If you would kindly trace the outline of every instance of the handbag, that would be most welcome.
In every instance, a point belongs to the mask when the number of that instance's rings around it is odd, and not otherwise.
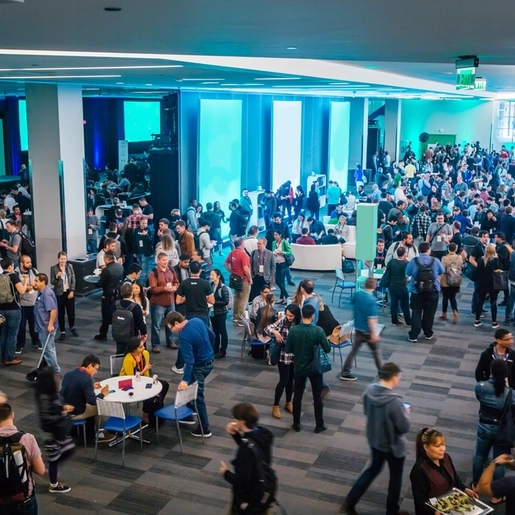
[[[241,277],[232,273],[230,275],[229,283],[229,287],[236,291],[242,291],[243,287],[243,277]]]
[[[269,360],[270,364],[276,366],[279,361],[280,356],[281,352],[281,344],[278,343],[275,338],[272,338],[269,342],[269,347],[268,351],[269,355]]]
[[[284,241],[283,239],[282,246],[283,254],[285,261],[286,265],[289,267],[291,267],[295,260],[295,257],[291,251],[290,254],[284,254]]]
[[[499,445],[504,445],[511,448],[515,445],[515,423],[513,419],[512,404],[512,389],[510,388],[505,400],[498,427],[495,438],[496,443]]]
[[[477,274],[477,268],[473,266],[470,262],[467,262],[465,266],[464,273],[465,277],[474,282],[476,282],[478,277]]]
[[[387,267],[384,273],[379,282],[379,286],[382,288],[388,288],[391,280],[391,269]]]
[[[312,374],[322,374],[331,370],[332,366],[328,355],[319,344],[316,348],[314,350],[314,355],[312,363]]]
[[[493,271],[493,291],[503,291],[508,289],[508,271],[498,269]]]

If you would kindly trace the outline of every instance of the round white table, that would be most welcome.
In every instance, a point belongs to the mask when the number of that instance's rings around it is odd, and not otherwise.
[[[141,376],[139,381],[137,381],[135,376],[117,376],[101,381],[100,383],[102,387],[108,385],[110,392],[103,400],[111,402],[132,403],[140,402],[151,398],[159,394],[162,389],[162,385],[158,380],[157,384],[153,384],[153,377]],[[126,391],[119,388],[119,383],[128,380],[132,380],[132,388]],[[149,388],[145,387],[148,383],[152,386]]]
[[[138,382],[135,376],[117,376],[99,382],[103,388],[106,384],[109,388],[109,394],[104,397],[104,401],[111,402],[118,402],[127,404],[127,414],[130,414],[130,403],[135,403],[147,400],[159,394],[162,389],[162,385],[159,381],[154,385],[152,377],[142,376]],[[126,381],[132,379],[132,388],[128,390],[124,390],[119,387],[120,382]],[[139,440],[140,436],[136,436],[139,432],[139,428],[137,430],[125,435],[125,438],[129,438]],[[117,439],[109,443],[109,447],[116,445],[122,441],[122,437]],[[145,387],[148,383],[152,386],[149,388]],[[143,442],[149,444],[149,440],[143,440]],[[147,428],[145,424],[142,429]],[[99,393],[98,389],[95,393]]]
[[[361,277],[365,277],[368,278],[369,276],[369,270],[367,269],[362,269],[360,273]],[[375,279],[379,280],[383,277],[384,273],[376,273],[375,270],[372,277]]]

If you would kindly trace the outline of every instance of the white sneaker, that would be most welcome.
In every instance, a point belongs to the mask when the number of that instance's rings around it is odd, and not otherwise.
[[[173,367],[172,365],[172,371],[178,374],[183,374],[184,368],[178,368],[174,365]]]

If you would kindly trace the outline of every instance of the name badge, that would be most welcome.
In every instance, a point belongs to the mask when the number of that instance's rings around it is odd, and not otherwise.
[[[437,242],[441,242],[442,241],[442,237],[441,236],[437,236]]]
[[[259,272],[260,274],[264,273],[264,265],[259,265]]]
[[[93,231],[90,227],[88,230],[88,234],[91,235],[93,234]]]
[[[139,247],[143,247],[143,241],[141,240],[139,240]]]

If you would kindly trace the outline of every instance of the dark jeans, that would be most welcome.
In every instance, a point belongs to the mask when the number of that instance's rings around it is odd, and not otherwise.
[[[65,332],[65,312],[68,317],[68,323],[71,330],[75,327],[75,296],[68,298],[69,291],[59,296],[56,296],[57,300],[58,308],[58,322],[59,328],[61,332]]]
[[[21,309],[14,309],[12,310],[0,310],[0,314],[4,316],[6,320],[1,324],[0,339],[0,355],[2,361],[9,362],[15,359],[16,342],[21,316]]]
[[[430,293],[411,293],[410,304],[412,311],[412,326],[409,332],[409,339],[417,339],[422,328],[422,330],[425,336],[429,337],[433,335],[433,326],[434,318],[438,305],[438,292],[436,291]]]
[[[487,295],[489,295],[491,311],[491,317],[492,323],[497,322],[497,300],[499,292],[492,289],[486,289],[478,288],[478,298],[476,308],[476,321],[479,321],[482,311],[485,300]]]
[[[227,349],[228,343],[228,337],[226,323],[227,313],[211,316],[211,321],[212,329],[215,334],[215,340],[213,349],[215,354],[219,352],[225,354]]]
[[[35,493],[33,493],[29,500],[22,504],[2,505],[1,510],[2,515],[38,515],[38,507],[36,499]]]
[[[409,307],[409,295],[406,289],[404,290],[395,290],[389,287],[390,298],[390,302],[391,320],[393,324],[399,323],[398,316],[397,317],[399,303],[403,314],[406,325],[411,326],[411,313]]]
[[[150,399],[145,400],[143,403],[142,411],[147,414],[152,415],[163,406],[164,400],[168,392],[169,388],[169,382],[159,379],[160,384],[162,385],[162,389],[160,393],[156,396]]]
[[[288,293],[285,286],[286,275],[286,271],[288,268],[285,262],[281,263],[276,263],[276,271],[275,278],[276,284],[280,290],[280,299],[288,299]]]
[[[114,299],[113,295],[102,295],[101,302],[101,307],[102,323],[99,330],[99,334],[102,336],[107,337],[107,333],[112,319],[112,307]]]
[[[23,349],[25,345],[26,341],[26,326],[28,320],[29,330],[33,346],[39,346],[40,342],[38,334],[35,330],[34,315],[34,306],[21,306],[21,315],[20,326],[18,331],[17,340],[17,349]]]
[[[505,320],[508,321],[512,321],[513,319],[513,311],[515,304],[515,286],[514,284],[510,284],[510,292],[506,308]]]
[[[386,515],[398,515],[399,511],[399,500],[402,483],[403,470],[405,458],[397,458],[390,453],[371,448],[372,456],[372,461],[370,465],[360,476],[347,496],[346,500],[349,506],[353,508],[357,504],[372,482],[380,473],[386,460],[388,464],[390,472],[386,509]]]
[[[209,432],[209,423],[205,400],[204,390],[205,386],[205,378],[209,375],[213,368],[212,362],[209,364],[204,364],[201,366],[194,366],[190,384],[194,383],[196,380],[198,383],[197,408],[199,417],[204,433]],[[189,406],[193,408],[194,410],[194,406]]]
[[[303,376],[295,376],[294,379],[293,414],[293,423],[300,425],[300,421],[303,395],[306,385],[307,378],[309,377],[311,385],[313,397],[316,427],[324,427],[322,394],[323,384],[323,374],[313,374],[307,377]]]
[[[442,303],[442,313],[447,313],[448,305],[449,301],[453,312],[455,311],[458,312],[458,307],[456,299],[457,294],[460,290],[460,286],[449,286],[441,288],[443,298]]]
[[[352,363],[364,342],[368,345],[373,354],[376,367],[379,373],[382,367],[382,361],[380,349],[379,342],[374,343],[370,342],[370,333],[357,330],[355,332],[354,340],[351,351],[348,355],[343,367],[342,375],[350,374]]]
[[[475,314],[477,306],[478,298],[478,283],[476,282],[474,282],[474,289],[471,302],[471,310],[472,314]]]
[[[92,254],[97,253],[98,245],[96,238],[95,240],[87,240],[87,252],[88,254]]]
[[[286,403],[291,402],[292,398],[294,378],[294,364],[285,364],[281,362],[278,362],[279,377],[279,381],[276,386],[275,391],[274,402],[274,406],[278,406],[284,390],[286,390]]]

